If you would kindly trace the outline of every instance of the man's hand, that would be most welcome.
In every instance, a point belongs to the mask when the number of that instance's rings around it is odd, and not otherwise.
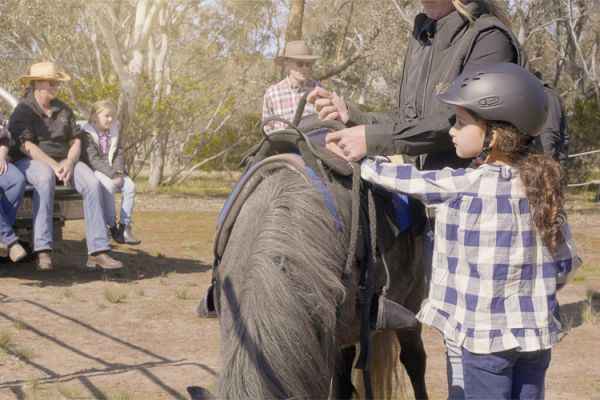
[[[319,120],[338,120],[345,124],[349,118],[347,106],[342,98],[333,92],[330,92],[321,87],[317,87],[311,91],[307,98],[307,101],[315,105]]]
[[[336,150],[334,150],[334,146],[340,149],[343,158],[349,161],[357,162],[363,159],[367,155],[367,151],[365,127],[364,125],[360,125],[354,127],[328,133],[326,137],[327,148],[333,151],[337,154],[341,154]]]
[[[64,170],[64,166],[60,164],[58,164],[52,168],[58,180],[63,181]]]
[[[65,186],[69,186],[70,181],[73,175],[73,174],[75,163],[73,160],[67,158],[63,163],[62,168],[62,176],[61,180],[62,180]]]

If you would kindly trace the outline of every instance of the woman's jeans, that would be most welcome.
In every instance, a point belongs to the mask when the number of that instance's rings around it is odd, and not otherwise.
[[[15,163],[18,169],[23,172],[27,180],[34,188],[33,214],[34,228],[34,252],[52,250],[53,244],[52,237],[53,221],[53,211],[56,177],[52,168],[44,162],[22,158]],[[103,204],[101,190],[102,186],[89,167],[80,161],[75,164],[71,183],[83,198],[86,243],[89,254],[110,250],[107,228],[104,222],[103,213]]]
[[[527,352],[518,352],[514,349],[490,354],[475,354],[468,351],[463,348],[462,353],[465,395],[465,399],[496,399],[500,400],[521,399],[540,400],[544,399],[544,389],[545,377],[551,358],[551,349]]]
[[[0,187],[2,194],[0,208],[0,242],[8,246],[16,242],[18,238],[15,233],[13,227],[24,193],[26,185],[25,177],[14,165],[7,163],[7,171],[0,175]]]
[[[133,208],[134,208],[136,191],[135,190],[135,183],[129,176],[125,175],[122,176],[123,182],[122,187],[117,189],[113,183],[111,178],[99,171],[94,171],[94,173],[102,185],[102,191],[104,207],[104,213],[105,223],[112,226],[116,221],[116,216],[115,195],[118,191],[122,192],[122,201],[121,205],[119,223],[125,225],[131,224]]]

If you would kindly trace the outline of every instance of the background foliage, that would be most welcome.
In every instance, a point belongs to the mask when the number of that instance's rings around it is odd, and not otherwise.
[[[276,0],[237,1],[233,0],[105,0],[98,2],[78,0],[5,0],[0,5],[0,85],[17,96],[22,92],[16,78],[26,73],[31,62],[54,60],[73,78],[63,89],[61,96],[71,104],[82,119],[86,119],[90,103],[101,98],[108,98],[119,104],[131,174],[149,169],[151,186],[170,184],[184,180],[195,170],[234,169],[245,151],[260,138],[259,125],[263,91],[282,77],[282,71],[274,65],[273,58],[284,46],[290,1]],[[349,101],[376,110],[392,110],[395,106],[405,48],[413,20],[421,3],[416,0],[292,0],[304,3],[302,34],[321,58],[312,72],[316,78],[326,75],[330,66],[359,51],[360,55],[350,66],[321,80],[325,86],[341,94]],[[600,148],[600,71],[596,70],[600,37],[600,9],[598,0],[511,0],[508,4],[515,31],[530,56],[544,56],[543,76],[558,88],[566,104],[573,138],[571,153]],[[572,162],[571,180],[576,182],[599,177],[599,156],[589,156]],[[128,115],[127,101],[134,103]]]

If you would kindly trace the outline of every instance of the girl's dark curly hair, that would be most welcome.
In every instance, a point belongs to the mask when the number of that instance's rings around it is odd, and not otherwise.
[[[494,121],[488,121],[489,130],[496,135],[496,142],[493,148],[519,170],[522,182],[525,188],[525,193],[530,205],[533,223],[539,232],[544,243],[552,254],[556,254],[560,245],[564,240],[560,227],[565,218],[564,204],[565,200],[565,190],[566,178],[563,170],[557,162],[548,156],[530,153],[531,145],[531,138],[521,133],[511,124]]]

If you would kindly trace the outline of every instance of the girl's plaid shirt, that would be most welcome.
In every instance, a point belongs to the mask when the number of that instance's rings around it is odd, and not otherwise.
[[[394,165],[378,158],[365,160],[362,165],[362,178],[391,191],[406,193],[435,208],[436,214],[434,256],[428,301],[417,317],[422,321],[438,329],[468,350],[475,353],[491,353],[515,348],[521,351],[531,351],[548,348],[555,344],[560,330],[556,292],[581,263],[568,224],[564,223],[561,228],[565,238],[557,257],[552,257],[532,224],[529,205],[517,170],[509,167],[486,164],[474,170],[446,168],[440,171],[420,171],[410,165]]]

